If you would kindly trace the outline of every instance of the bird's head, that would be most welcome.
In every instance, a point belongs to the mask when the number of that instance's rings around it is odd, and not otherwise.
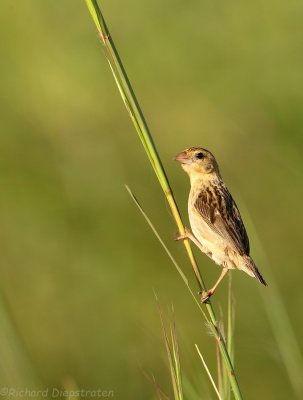
[[[200,180],[204,176],[209,178],[214,175],[220,175],[218,165],[213,154],[209,151],[203,148],[197,147],[191,147],[181,152],[174,157],[174,161],[175,160],[181,163],[183,169],[187,172],[191,179],[200,178]]]

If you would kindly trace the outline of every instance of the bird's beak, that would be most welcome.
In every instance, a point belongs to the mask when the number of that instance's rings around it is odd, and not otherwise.
[[[182,164],[190,164],[192,163],[192,159],[189,157],[188,156],[186,152],[184,151],[178,154],[174,157],[174,160],[180,162]]]

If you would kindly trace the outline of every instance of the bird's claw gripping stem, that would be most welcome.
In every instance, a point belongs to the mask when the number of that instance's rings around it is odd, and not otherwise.
[[[178,232],[175,238],[175,241],[179,241],[189,239],[191,234],[191,233],[185,226],[184,230],[184,234],[182,235],[179,233]]]
[[[206,303],[209,298],[213,295],[213,291],[211,290],[206,290],[208,291],[199,292],[200,296],[201,294],[201,300],[200,298],[201,303]]]

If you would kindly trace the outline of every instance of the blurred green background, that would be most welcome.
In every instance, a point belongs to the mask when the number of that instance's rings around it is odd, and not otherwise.
[[[141,370],[153,373],[165,393],[171,394],[169,373],[153,289],[157,292],[164,309],[174,303],[181,351],[181,361],[188,381],[206,399],[213,395],[193,345],[197,342],[211,369],[215,368],[215,347],[198,312],[174,268],[126,193],[123,184],[127,183],[136,194],[196,289],[183,246],[173,241],[176,229],[164,198],[121,100],[84,1],[66,0],[29,0],[20,2],[2,0],[0,4],[0,78],[1,90],[0,181],[1,185],[0,206],[0,291],[0,386],[25,388],[70,387],[113,390],[116,399],[153,399],[156,392]],[[302,26],[303,4],[297,1],[179,1],[102,1],[103,11],[155,139],[186,223],[189,180],[171,157],[188,146],[202,146],[210,149],[218,159],[223,177],[242,210],[247,207],[268,259],[267,265],[262,265],[255,235],[251,235],[252,254],[265,278],[272,272],[298,339],[303,335],[302,265],[300,252],[302,235],[302,171],[303,85]],[[244,396],[248,399],[275,399],[296,398],[270,326],[260,291],[270,291],[240,272],[233,272],[233,287],[236,299],[236,368]],[[208,287],[217,277],[219,270],[212,262],[195,250]],[[215,299],[217,313],[226,308],[227,281],[219,290]],[[243,211],[249,233],[254,229]]]

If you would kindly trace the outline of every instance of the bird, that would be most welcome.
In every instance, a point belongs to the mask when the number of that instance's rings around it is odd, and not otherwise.
[[[199,249],[216,263],[223,268],[219,278],[211,289],[203,292],[201,298],[201,302],[204,303],[213,295],[217,287],[229,270],[234,269],[242,270],[252,277],[257,278],[260,283],[267,286],[266,282],[259,271],[255,263],[250,255],[250,248],[249,239],[238,208],[233,198],[225,184],[221,176],[218,164],[213,154],[209,151],[200,147],[190,147],[176,155],[173,159],[179,162],[184,170],[189,176],[191,186],[188,201],[188,212],[191,230],[185,228],[185,235],[180,235],[175,239],[179,240],[190,239]]]

